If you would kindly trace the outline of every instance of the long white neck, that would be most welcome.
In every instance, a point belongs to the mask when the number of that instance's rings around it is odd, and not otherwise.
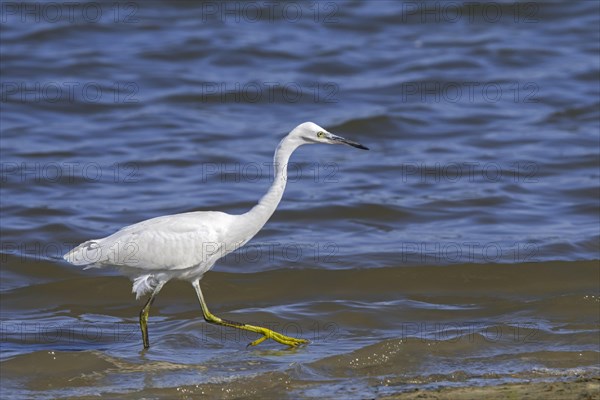
[[[295,140],[290,140],[290,136],[286,136],[279,144],[275,152],[274,159],[274,179],[272,184],[268,191],[252,209],[242,215],[252,232],[248,232],[253,236],[260,230],[272,215],[280,202],[286,186],[287,180],[287,168],[290,156],[302,143]]]

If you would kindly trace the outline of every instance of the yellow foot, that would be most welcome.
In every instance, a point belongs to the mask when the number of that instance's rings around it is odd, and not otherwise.
[[[304,344],[308,344],[309,342],[308,340],[291,337],[281,334],[266,328],[262,328],[260,333],[264,335],[258,339],[250,343],[249,343],[247,347],[251,346],[255,346],[259,344],[268,339],[271,339],[279,343],[292,347],[297,347]]]

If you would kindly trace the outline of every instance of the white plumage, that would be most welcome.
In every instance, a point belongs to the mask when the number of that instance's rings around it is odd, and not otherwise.
[[[289,158],[295,149],[304,144],[324,143],[329,144],[346,144],[363,149],[368,149],[359,144],[332,134],[314,123],[306,122],[293,129],[279,144],[274,156],[275,176],[272,186],[255,207],[242,215],[232,215],[216,211],[194,212],[157,217],[128,226],[105,238],[86,241],[63,256],[70,263],[88,268],[114,266],[133,280],[133,293],[139,298],[148,292],[152,294],[139,316],[145,348],[149,346],[146,323],[150,306],[155,296],[168,281],[175,278],[190,281],[196,290],[205,318],[209,322],[244,329],[263,334],[263,338],[251,343],[256,345],[268,337],[293,347],[306,341],[285,336],[264,328],[223,320],[211,314],[205,304],[199,284],[202,275],[212,268],[216,261],[247,243],[264,225],[274,212],[282,197],[287,182],[287,166]]]
[[[86,269],[108,266],[117,266],[121,272],[134,279],[133,291],[138,298],[153,290],[159,281],[167,281],[175,277],[182,279],[199,278],[214,265],[217,260],[236,249],[235,235],[227,236],[235,217],[221,212],[192,212],[158,217],[128,226],[105,238],[86,241],[63,256],[67,261],[75,265],[87,265]]]

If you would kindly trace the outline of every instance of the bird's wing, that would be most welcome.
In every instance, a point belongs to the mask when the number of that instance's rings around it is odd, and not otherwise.
[[[226,233],[231,221],[231,215],[219,212],[194,212],[158,217],[125,227],[112,235],[102,239],[86,241],[68,253],[63,257],[68,261],[76,265],[102,266],[107,265],[136,268],[152,271],[165,270],[179,270],[207,263],[212,263],[226,252]]]

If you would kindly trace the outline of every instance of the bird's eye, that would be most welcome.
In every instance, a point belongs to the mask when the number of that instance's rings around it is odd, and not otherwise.
[[[325,135],[326,134],[322,131],[318,131],[320,132],[317,132],[317,137],[319,138],[323,138]]]

